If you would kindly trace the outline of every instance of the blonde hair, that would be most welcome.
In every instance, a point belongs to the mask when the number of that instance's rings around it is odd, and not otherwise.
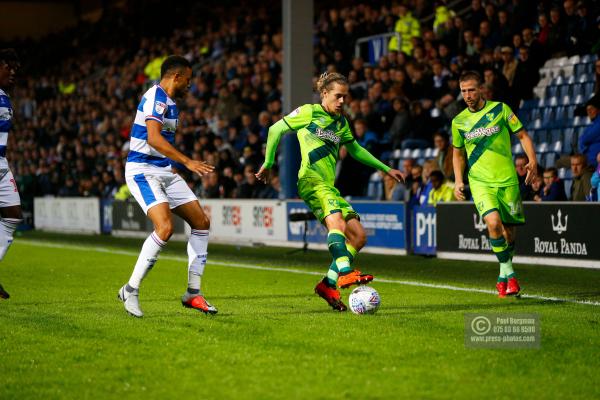
[[[316,84],[316,88],[318,93],[322,95],[323,91],[330,90],[333,84],[336,83],[343,85],[348,85],[348,81],[346,77],[340,73],[334,72],[328,73],[330,72],[326,72],[321,74]]]

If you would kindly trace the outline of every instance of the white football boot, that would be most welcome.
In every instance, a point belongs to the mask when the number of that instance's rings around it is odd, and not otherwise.
[[[139,305],[139,291],[140,290],[136,289],[132,292],[127,291],[126,289],[127,283],[118,291],[118,299],[124,303],[124,307],[127,312],[131,315],[139,318],[143,316],[143,313]]]

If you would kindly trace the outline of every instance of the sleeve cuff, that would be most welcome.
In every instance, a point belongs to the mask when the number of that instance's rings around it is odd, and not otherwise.
[[[524,130],[524,128],[522,125],[521,127],[512,133],[515,135],[520,132]]]
[[[160,124],[164,124],[164,121],[154,116],[152,116],[150,115],[145,117],[145,121],[150,120],[148,119],[153,120],[160,123]]]

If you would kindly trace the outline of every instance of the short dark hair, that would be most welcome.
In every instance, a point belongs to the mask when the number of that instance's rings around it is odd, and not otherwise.
[[[477,81],[478,84],[481,84],[482,81],[481,76],[477,71],[470,70],[466,71],[465,71],[460,75],[459,82],[465,82],[463,81],[473,80]]]
[[[557,168],[553,167],[549,167],[545,169],[544,172],[548,172],[552,173],[554,177],[556,177],[558,176],[558,172]]]
[[[435,177],[439,179],[441,181],[445,180],[443,179],[445,178],[443,173],[439,170],[433,170],[435,171],[431,171],[430,175],[430,179],[433,177]]]
[[[192,67],[191,63],[184,57],[175,55],[172,55],[167,57],[164,61],[161,66],[161,79],[169,74],[175,70],[180,71],[183,69],[190,68]]]
[[[20,61],[18,56],[16,52],[13,48],[8,48],[4,49],[0,49],[0,62],[2,62],[11,65],[19,65]]]
[[[518,153],[515,157],[515,161],[519,159],[523,159],[527,162],[529,161],[527,155],[523,153],[519,154]]]

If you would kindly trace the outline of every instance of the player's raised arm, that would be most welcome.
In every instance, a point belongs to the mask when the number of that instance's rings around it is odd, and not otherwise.
[[[162,124],[154,119],[146,119],[146,125],[148,133],[148,144],[156,150],[170,159],[184,165],[189,170],[202,176],[203,175],[211,172],[214,170],[214,166],[204,162],[190,159],[171,145],[161,134]]]
[[[270,176],[270,171],[275,161],[276,150],[283,134],[290,132],[299,130],[305,127],[311,122],[312,116],[312,107],[309,103],[297,108],[270,127],[268,132],[266,152],[265,157],[265,161],[259,170],[255,175],[258,180],[268,183]]]
[[[528,158],[528,163],[525,167],[527,171],[527,174],[525,180],[525,184],[530,184],[536,176],[538,167],[535,149],[532,139],[524,129],[523,129],[516,134],[519,139],[522,146]]]
[[[268,183],[272,166],[274,165],[277,148],[282,136],[287,132],[292,131],[283,118],[270,126],[268,133],[265,160],[263,164],[255,175],[258,180]]]
[[[386,165],[375,157],[367,150],[358,144],[355,139],[351,141],[344,144],[349,154],[358,161],[368,166],[384,172],[394,178],[398,182],[404,182],[405,178],[405,174],[398,170],[392,168]]]

